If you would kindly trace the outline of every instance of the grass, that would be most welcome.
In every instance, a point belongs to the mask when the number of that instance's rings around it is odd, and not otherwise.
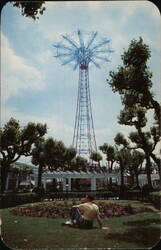
[[[56,219],[41,217],[32,217],[14,216],[10,214],[10,208],[1,210],[2,224],[2,237],[6,245],[13,249],[39,249],[45,248],[50,249],[67,248],[71,249],[72,248],[115,248],[113,249],[121,248],[125,249],[142,248],[150,248],[159,242],[161,226],[160,223],[160,216],[155,212],[142,203],[137,201],[115,201],[120,203],[126,203],[130,204],[134,207],[142,207],[142,212],[137,214],[128,216],[116,217],[105,219],[103,221],[104,226],[108,226],[110,230],[100,230],[96,222],[94,225],[94,229],[88,230],[64,227],[60,224],[66,220],[62,219]],[[114,203],[114,201],[106,201]]]

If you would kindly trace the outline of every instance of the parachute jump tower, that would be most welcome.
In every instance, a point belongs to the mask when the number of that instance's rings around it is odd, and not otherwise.
[[[100,63],[104,61],[105,62],[109,62],[108,55],[114,51],[110,49],[110,40],[102,39],[98,42],[97,39],[98,35],[97,32],[83,32],[79,30],[70,36],[66,35],[62,35],[62,40],[58,43],[53,45],[55,49],[55,57],[59,59],[63,65],[71,64],[74,70],[76,70],[78,66],[79,68],[78,94],[77,101],[76,114],[72,146],[76,149],[78,155],[85,157],[89,157],[92,152],[97,152],[97,148],[92,113],[91,99],[90,95],[89,76],[89,65],[93,64],[98,68],[100,68]]]

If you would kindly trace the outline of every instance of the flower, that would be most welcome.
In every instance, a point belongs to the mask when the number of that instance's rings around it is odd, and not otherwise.
[[[70,216],[70,211],[72,206],[73,205],[66,202],[63,203],[65,204],[53,202],[40,202],[42,203],[38,203],[29,205],[24,205],[18,208],[15,208],[9,211],[14,215],[19,216],[28,216],[38,217],[59,218],[69,218]],[[111,217],[116,216],[121,216],[136,213],[139,211],[135,209],[130,205],[129,204],[125,205],[113,203],[108,204],[104,201],[99,201],[97,204],[99,205],[101,218]]]

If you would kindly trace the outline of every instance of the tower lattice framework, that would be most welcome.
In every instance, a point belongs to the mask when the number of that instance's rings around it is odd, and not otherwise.
[[[96,140],[95,135],[93,119],[92,112],[91,100],[90,96],[89,77],[89,73],[88,66],[84,65],[80,65],[79,70],[78,94],[77,103],[76,115],[75,122],[73,140],[72,146],[76,148],[78,154],[81,155],[90,155],[93,151],[96,152],[97,150]]]
[[[89,157],[92,152],[97,152],[97,148],[94,128],[94,124],[92,114],[92,109],[90,93],[89,78],[89,64],[92,64],[98,68],[100,68],[101,61],[109,62],[108,55],[114,51],[110,49],[110,40],[103,38],[99,41],[97,41],[98,33],[96,32],[83,32],[79,30],[70,36],[66,35],[62,35],[63,41],[62,41],[53,45],[56,50],[56,54],[55,57],[59,59],[62,63],[63,66],[69,64],[73,66],[73,70],[75,70],[79,67],[78,95],[77,100],[76,114],[74,130],[72,145],[76,150],[78,155],[85,156]]]

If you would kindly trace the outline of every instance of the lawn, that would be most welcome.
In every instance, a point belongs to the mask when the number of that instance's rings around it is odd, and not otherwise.
[[[118,202],[130,204],[134,207],[141,208],[141,212],[133,215],[117,217],[112,217],[103,219],[104,226],[108,226],[109,230],[103,230],[99,229],[97,223],[94,224],[94,229],[88,230],[64,227],[60,224],[66,220],[62,218],[33,217],[25,216],[15,216],[10,213],[11,208],[1,210],[2,226],[2,236],[6,245],[13,249],[36,249],[45,248],[49,249],[62,248],[103,248],[122,248],[126,249],[141,248],[150,248],[155,245],[159,241],[161,229],[160,220],[160,216],[155,212],[142,203],[137,201],[131,201],[112,201],[118,203]],[[111,201],[105,201],[108,203]]]

